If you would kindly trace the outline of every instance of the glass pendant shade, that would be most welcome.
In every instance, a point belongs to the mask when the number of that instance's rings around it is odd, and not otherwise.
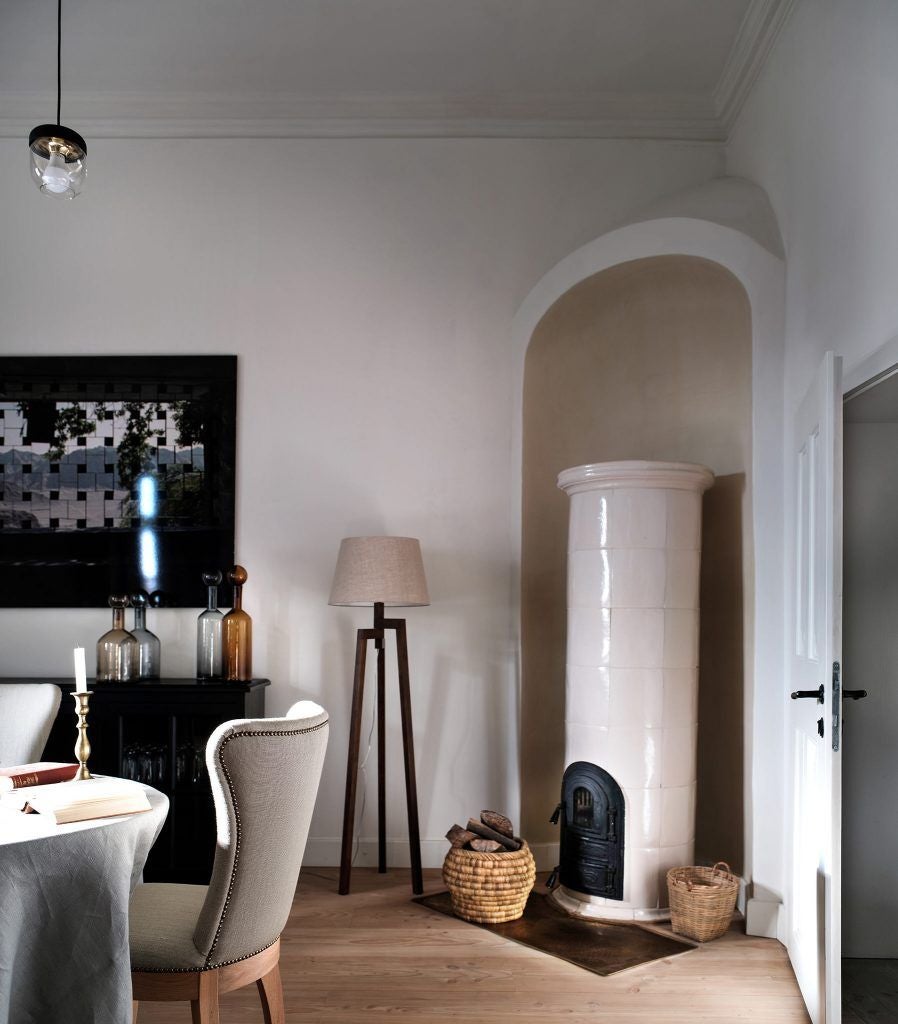
[[[46,124],[34,128],[29,137],[32,178],[43,194],[57,198],[72,199],[82,191],[86,174],[86,143],[78,133],[61,125]]]

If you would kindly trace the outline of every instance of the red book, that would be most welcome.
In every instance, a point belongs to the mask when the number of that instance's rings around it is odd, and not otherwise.
[[[0,793],[9,792],[22,788],[70,781],[74,778],[79,768],[78,764],[69,764],[57,762],[39,762],[5,768],[0,768]]]

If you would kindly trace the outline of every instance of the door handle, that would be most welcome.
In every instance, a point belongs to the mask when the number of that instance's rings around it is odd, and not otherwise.
[[[801,690],[792,692],[790,696],[792,700],[801,699],[816,699],[818,703],[823,704],[825,699],[824,693],[825,693],[823,684],[816,690]]]
[[[868,692],[864,689],[860,689],[856,690],[843,690],[842,693],[843,698],[848,699],[857,700],[865,698],[868,696]]]

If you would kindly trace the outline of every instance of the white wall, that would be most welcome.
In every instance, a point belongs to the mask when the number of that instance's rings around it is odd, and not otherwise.
[[[898,539],[894,511],[898,503],[898,422],[845,422],[845,460],[844,609],[843,685],[848,689],[868,689],[868,697],[860,702],[845,701],[843,735],[843,955],[851,957],[898,957],[898,935],[893,925],[898,908],[898,837],[894,809],[895,781],[898,777]]]
[[[891,0],[799,0],[741,115],[728,148],[728,172],[751,179],[767,191],[783,235],[787,266],[784,437],[790,438],[794,413],[825,350],[832,349],[844,356],[849,378],[853,366],[883,347],[898,333],[898,210],[895,183],[898,178],[898,134],[893,129],[898,97],[898,63],[895,59],[895,41],[898,37],[898,6]],[[767,831],[767,869],[754,880],[778,893],[783,891],[784,838],[777,817],[766,818],[764,806],[756,805],[755,818]],[[784,529],[787,550],[783,565],[790,565],[792,533],[786,526],[791,499],[787,479],[786,521],[769,523],[767,529]],[[772,734],[781,729],[786,704],[765,708]],[[778,758],[784,787],[788,771],[775,742],[770,755]],[[755,744],[767,744],[763,729],[755,733]]]
[[[517,810],[517,642],[512,444],[516,376],[510,337],[513,314],[536,281],[561,258],[662,195],[699,183],[721,172],[722,153],[714,146],[644,142],[433,140],[90,141],[90,176],[85,194],[69,205],[43,200],[28,181],[25,142],[0,141],[0,353],[238,353],[239,364],[237,553],[250,575],[244,601],[255,622],[255,672],[273,678],[267,709],[280,714],[300,693],[320,700],[333,714],[332,736],[307,861],[334,862],[339,838],[354,630],[370,621],[368,612],[326,607],[339,538],[374,531],[420,536],[434,605],[408,612],[422,828],[427,863],[441,863],[447,826],[488,805]],[[0,611],[0,673],[68,674],[73,644],[91,645],[108,623],[104,611]],[[167,611],[154,616],[166,675],[192,674],[195,612]],[[397,861],[405,832],[395,688],[389,691],[389,832]],[[373,798],[369,798],[362,835],[374,834]]]
[[[750,178],[767,190],[784,238],[788,269],[787,300],[787,404],[793,408],[806,388],[823,352],[831,348],[844,356],[847,368],[898,333],[898,207],[895,183],[898,178],[898,132],[894,131],[898,94],[898,61],[894,58],[898,30],[898,6],[891,0],[799,0],[788,24],[747,103],[728,147],[728,171]]]

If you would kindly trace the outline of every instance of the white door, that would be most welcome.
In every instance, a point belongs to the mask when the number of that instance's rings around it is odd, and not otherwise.
[[[792,571],[790,691],[823,696],[822,704],[813,696],[787,699],[787,732],[792,761],[791,796],[787,821],[787,842],[790,856],[786,874],[790,911],[787,946],[813,1024],[837,1024],[841,1019],[840,851],[841,815],[841,756],[837,749],[839,730],[833,720],[834,709],[840,715],[841,696],[833,702],[833,682],[841,660],[842,461],[841,359],[828,352],[796,418],[791,456],[792,460],[795,556]]]

